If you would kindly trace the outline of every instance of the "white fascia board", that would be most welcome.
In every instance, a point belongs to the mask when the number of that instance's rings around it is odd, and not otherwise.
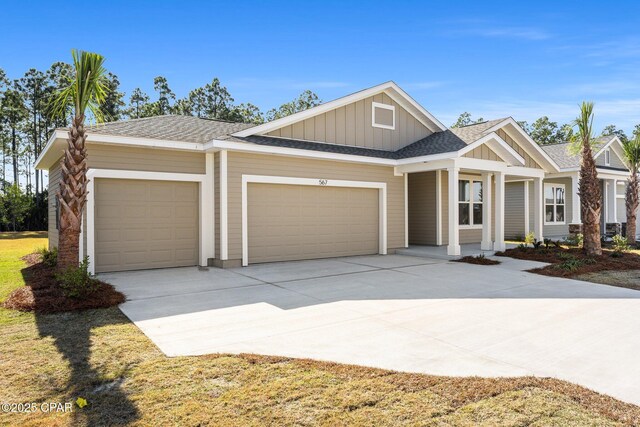
[[[513,126],[518,132],[530,145],[533,148],[534,154],[525,149],[531,156],[538,161],[542,158],[544,161],[540,163],[547,162],[553,171],[557,172],[561,171],[559,167],[555,162],[522,128],[511,116],[503,121],[486,130],[485,133],[494,132],[509,124]]]
[[[392,90],[399,94],[394,97],[392,93],[387,93],[393,100],[401,104],[404,102],[409,104],[431,121],[441,130],[446,130],[446,127],[441,123],[431,114],[408,95],[395,82],[387,82],[337,99],[317,106],[270,122],[243,130],[232,134],[233,136],[242,137],[265,133],[306,119],[326,112],[374,95],[378,93]],[[397,98],[402,98],[403,102],[399,102]],[[430,127],[421,120],[425,126]]]
[[[521,166],[525,164],[525,160],[495,132],[492,132],[464,148],[458,151],[458,155],[462,156],[470,152],[484,144],[488,146],[500,156],[504,160]]]
[[[232,141],[214,140],[204,145],[205,151],[209,151],[228,150],[261,154],[269,154],[296,157],[300,157],[360,163],[394,166],[397,164],[395,159],[387,159],[374,157],[344,154],[294,148],[269,146]]]
[[[613,136],[611,140],[600,148],[594,155],[594,159],[598,157],[599,156],[616,141],[621,145],[622,143],[618,137],[617,136]]]
[[[35,169],[46,169],[48,167],[43,167],[42,163],[44,158],[51,149],[57,139],[63,138],[62,133],[63,131],[57,129],[53,131],[44,148],[36,160],[35,165]],[[68,132],[64,131],[64,139],[68,134]]]
[[[407,104],[411,106],[416,109],[419,113],[427,117],[431,122],[437,126],[436,131],[443,131],[448,128],[443,124],[434,116],[421,105],[416,101],[406,92],[395,83],[392,80],[389,84],[390,88],[397,92],[399,96],[395,96],[392,92],[386,92],[393,100],[407,109],[403,104]],[[432,130],[432,127],[420,120],[425,126]]]

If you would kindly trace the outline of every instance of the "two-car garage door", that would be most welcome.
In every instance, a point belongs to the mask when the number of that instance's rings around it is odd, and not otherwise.
[[[249,183],[247,191],[247,224],[248,262],[255,263],[372,254],[378,253],[380,248],[379,189],[365,188]],[[95,271],[102,272],[197,265],[199,240],[199,192],[197,183],[147,180],[113,179],[97,178],[95,184]],[[235,229],[230,227],[230,235]]]
[[[198,184],[194,182],[177,182],[146,180],[108,179],[95,179],[95,244],[96,272],[116,271],[184,266],[193,266],[198,264],[198,217],[199,203]]]
[[[310,259],[370,254],[379,253],[379,190],[371,188],[357,188],[317,186],[249,183],[247,199],[248,257],[249,263]]]

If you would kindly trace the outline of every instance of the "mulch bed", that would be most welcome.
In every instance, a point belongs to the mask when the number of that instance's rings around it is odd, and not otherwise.
[[[455,260],[455,262],[462,262],[477,265],[497,265],[501,263],[500,261],[480,256],[466,256],[459,259]]]
[[[543,247],[536,249],[532,247],[509,249],[503,252],[497,252],[495,256],[505,256],[525,260],[549,263],[552,265],[528,270],[528,271],[543,275],[559,277],[572,277],[583,274],[605,271],[618,270],[636,270],[640,269],[640,256],[634,253],[627,252],[623,253],[618,256],[612,256],[613,250],[603,249],[603,255],[592,257],[587,256],[581,248]],[[572,261],[573,259],[577,260],[572,269],[566,268],[567,260]]]
[[[56,267],[49,267],[42,263],[40,255],[35,252],[22,258],[27,265],[22,271],[26,286],[21,287],[12,292],[1,306],[5,308],[21,311],[31,311],[39,313],[49,313],[90,309],[112,307],[124,302],[126,298],[111,285],[92,278],[97,286],[96,290],[84,298],[69,298],[64,295],[55,278]]]

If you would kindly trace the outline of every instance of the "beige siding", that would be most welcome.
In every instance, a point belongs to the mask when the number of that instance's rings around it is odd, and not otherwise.
[[[160,149],[125,147],[112,145],[92,144],[88,148],[87,164],[89,168],[127,170],[182,173],[193,173],[202,174],[206,173],[205,166],[205,154],[193,152],[164,150]]]
[[[505,188],[505,238],[516,238],[523,237],[525,233],[525,202],[524,198],[525,194],[525,186],[530,184],[527,182],[516,182],[512,183],[506,183]]]
[[[323,258],[373,254],[379,253],[379,190],[375,189],[250,183],[248,187],[248,262],[252,263]]]
[[[56,161],[49,171],[48,198],[48,231],[49,249],[52,249],[58,246],[58,231],[56,227],[56,205],[57,193],[59,189],[59,182],[61,178],[61,168],[58,160]]]
[[[542,168],[530,155],[526,153],[524,149],[503,130],[498,128],[497,134],[509,145],[516,151],[517,151],[519,155],[523,157],[525,161],[525,167],[533,168],[542,169]]]
[[[376,95],[276,130],[266,134],[272,136],[356,146],[394,151],[425,137],[432,133],[412,115],[384,93]],[[395,130],[377,128],[372,126],[372,101],[395,106]]]
[[[413,173],[408,175],[408,209],[409,231],[409,243],[420,245],[433,245],[437,244],[436,236],[437,218],[436,171],[431,172]]]
[[[381,182],[387,182],[388,249],[404,248],[404,178],[400,176],[394,176],[393,168],[389,167],[365,165],[341,162],[293,158],[280,156],[268,156],[244,153],[230,152],[228,156],[228,220],[229,260],[241,259],[242,254],[241,217],[241,182],[242,174],[296,177]]]
[[[478,147],[464,155],[464,157],[479,159],[497,161],[503,161],[495,152],[485,145],[483,144],[482,146]]]

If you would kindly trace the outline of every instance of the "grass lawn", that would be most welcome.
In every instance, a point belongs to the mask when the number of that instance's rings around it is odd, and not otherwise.
[[[303,360],[244,355],[217,355],[194,357],[167,358],[116,308],[62,314],[34,315],[0,309],[0,334],[2,341],[0,386],[2,402],[70,402],[81,396],[88,401],[88,406],[65,413],[0,414],[0,425],[198,425],[250,426],[255,425],[480,425],[493,426],[548,425],[585,426],[636,425],[640,422],[640,408],[562,381],[531,378],[492,379],[438,377]],[[0,301],[12,290],[23,285],[19,257],[45,245],[45,239],[38,236],[3,235],[0,239]]]

